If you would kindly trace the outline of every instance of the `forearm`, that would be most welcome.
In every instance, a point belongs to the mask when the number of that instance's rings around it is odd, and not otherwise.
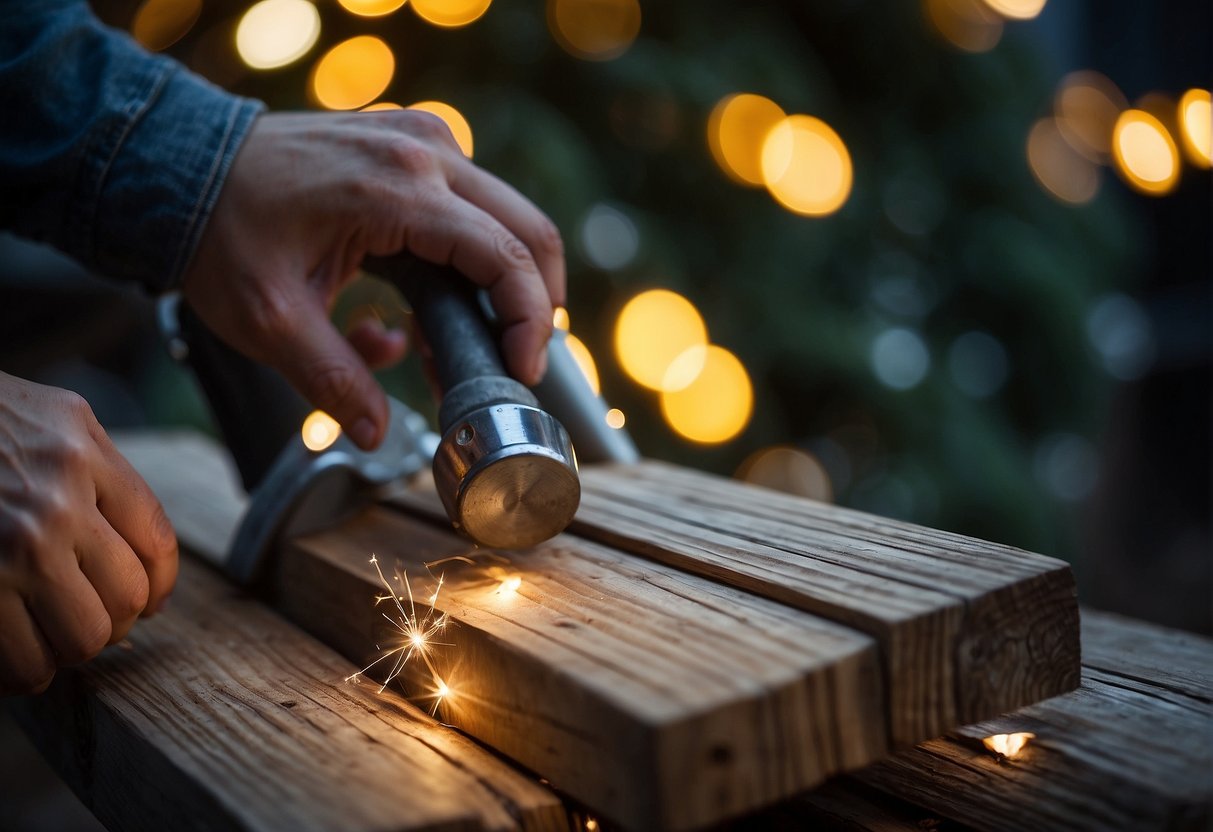
[[[150,55],[123,34],[100,25],[83,0],[0,0],[0,153],[0,178],[5,184],[0,209],[0,226],[51,244],[105,275],[138,281],[154,290],[176,285],[193,254],[230,164],[261,105],[220,91],[163,56]]]

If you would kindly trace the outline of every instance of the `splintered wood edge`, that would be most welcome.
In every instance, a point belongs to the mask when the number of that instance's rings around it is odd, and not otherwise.
[[[173,605],[163,614],[135,626],[127,646],[111,647],[89,665],[60,671],[48,693],[11,703],[20,723],[98,817],[114,828],[151,830],[177,827],[184,818],[206,827],[260,831],[315,828],[425,830],[556,830],[568,828],[567,816],[557,796],[463,737],[439,725],[398,696],[342,682],[355,668],[268,610],[240,595],[205,568],[185,558]]]
[[[720,821],[820,783],[827,775],[883,757],[887,748],[874,643],[866,636],[746,593],[574,538],[559,538],[514,558],[524,575],[522,597],[507,611],[492,594],[495,584],[475,578],[464,581],[449,568],[437,605],[454,619],[442,640],[457,644],[448,661],[463,660],[459,693],[445,700],[440,716],[548,778],[565,792],[631,827],[682,829]],[[410,541],[401,559],[406,568],[469,551],[467,542],[436,526],[385,510],[370,511],[337,530],[296,540],[282,555],[274,582],[276,602],[290,617],[357,661],[365,658],[374,638],[376,577],[367,560],[372,550],[389,565],[393,542]],[[678,635],[682,648],[652,642],[659,650],[651,656],[639,640],[666,639]],[[706,630],[718,618],[729,624]]]
[[[595,468],[583,471],[583,502],[571,531],[737,586],[868,632],[879,640],[886,661],[893,742],[906,746],[951,728],[1073,689],[1079,682],[1079,661],[1076,590],[1071,570],[1064,562],[1000,545],[876,517],[657,462]],[[423,498],[410,494],[404,498],[415,510]]]
[[[1083,609],[1083,679],[1078,690],[957,731],[901,753],[854,775],[858,780],[950,818],[990,830],[1063,828],[1079,830],[1206,829],[1213,820],[1213,748],[1208,739],[1213,720],[1213,640]],[[982,746],[982,737],[1025,731],[1036,735],[1014,759],[1003,760]]]

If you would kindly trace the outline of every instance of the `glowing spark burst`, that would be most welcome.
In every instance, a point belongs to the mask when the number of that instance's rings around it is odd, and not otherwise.
[[[1031,739],[1035,739],[1036,735],[1030,731],[1006,734],[999,734],[984,738],[982,742],[986,748],[1002,757],[1010,759],[1016,757],[1028,743]]]
[[[522,581],[520,576],[514,575],[503,579],[497,591],[498,594],[510,594],[516,592],[521,585]]]
[[[444,632],[449,622],[448,613],[437,614],[435,607],[443,580],[441,575],[422,616],[418,615],[411,584],[406,573],[398,573],[395,577],[397,582],[403,584],[405,591],[403,595],[394,590],[381,569],[377,557],[373,555],[370,559],[386,592],[375,599],[377,605],[390,600],[394,608],[391,614],[383,613],[384,617],[398,633],[401,639],[400,645],[384,650],[380,656],[360,671],[346,677],[345,682],[358,683],[367,672],[380,664],[390,664],[390,668],[379,687],[380,693],[407,668],[411,660],[418,658],[424,663],[434,685],[435,699],[431,714],[435,714],[444,697],[451,695],[452,691],[441,677],[432,660],[431,655],[433,647],[453,645],[433,640]]]

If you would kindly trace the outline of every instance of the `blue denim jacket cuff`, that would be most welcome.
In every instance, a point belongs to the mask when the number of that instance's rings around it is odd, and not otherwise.
[[[194,254],[236,154],[264,104],[226,93],[169,61],[150,60],[128,80],[122,116],[91,140],[79,182],[85,188],[80,205],[93,214],[80,227],[90,229],[95,267],[113,277],[137,280],[154,292],[177,287]]]

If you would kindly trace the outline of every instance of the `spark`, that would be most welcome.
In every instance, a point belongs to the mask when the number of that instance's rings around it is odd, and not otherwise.
[[[426,611],[422,616],[418,615],[412,586],[406,572],[398,572],[393,578],[404,587],[404,595],[395,590],[384,574],[375,555],[369,559],[387,593],[375,597],[376,606],[388,600],[392,602],[391,614],[383,613],[383,618],[389,622],[401,638],[399,645],[383,651],[381,655],[361,670],[345,678],[345,682],[358,683],[368,671],[380,664],[390,664],[390,668],[379,687],[380,693],[408,667],[410,661],[418,657],[424,664],[436,686],[437,696],[432,715],[444,697],[451,695],[451,690],[441,678],[431,658],[432,647],[453,645],[433,640],[444,632],[449,622],[448,613],[438,614],[434,606],[443,582],[443,576],[439,576],[437,587],[430,596]]]
[[[522,578],[517,575],[513,575],[502,580],[500,585],[497,590],[497,594],[510,594],[516,592],[522,584]]]
[[[1031,732],[1019,732],[1015,733],[992,735],[981,740],[987,749],[1002,757],[1009,759],[1015,758],[1020,752],[1036,735]]]

